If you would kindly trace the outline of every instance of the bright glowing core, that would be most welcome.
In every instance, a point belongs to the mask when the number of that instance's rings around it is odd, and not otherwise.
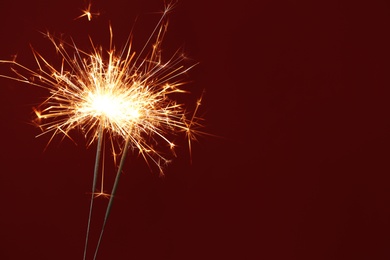
[[[88,97],[88,101],[85,105],[81,110],[84,113],[91,113],[97,117],[103,116],[112,121],[133,121],[139,118],[140,114],[139,109],[133,101],[127,97],[123,95],[111,93],[89,93]]]

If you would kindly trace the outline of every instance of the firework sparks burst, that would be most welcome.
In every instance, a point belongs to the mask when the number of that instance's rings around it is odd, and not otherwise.
[[[164,12],[161,20],[141,52],[137,54],[133,51],[130,39],[120,53],[112,45],[112,30],[110,25],[110,49],[106,52],[100,47],[96,47],[91,39],[92,55],[80,49],[73,43],[66,43],[48,33],[46,35],[53,44],[57,52],[62,57],[62,63],[60,67],[56,68],[36,50],[32,49],[39,70],[36,72],[14,61],[0,61],[2,63],[11,63],[17,67],[12,69],[18,77],[3,76],[48,89],[51,95],[35,110],[39,126],[44,130],[40,135],[52,132],[52,138],[59,133],[71,138],[69,132],[74,129],[79,129],[88,137],[90,145],[98,138],[100,128],[109,136],[115,150],[115,140],[123,141],[129,138],[131,147],[139,151],[147,162],[152,161],[162,173],[163,165],[170,161],[157,149],[164,143],[174,153],[175,144],[169,139],[169,135],[184,132],[191,141],[195,129],[199,124],[197,119],[187,113],[183,105],[170,98],[175,93],[186,93],[179,87],[184,84],[180,77],[194,66],[184,67],[185,58],[179,50],[169,59],[163,63],[161,55],[161,46],[167,27],[167,23],[164,19],[171,7],[167,7]],[[151,51],[141,57],[150,44]],[[113,150],[114,155],[119,154]]]

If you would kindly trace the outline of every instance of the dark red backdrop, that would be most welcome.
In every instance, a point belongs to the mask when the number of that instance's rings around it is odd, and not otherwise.
[[[390,185],[389,72],[389,28],[390,7],[388,1],[372,1],[362,4],[357,1],[224,1],[182,0],[170,16],[170,25],[163,50],[169,53],[182,46],[189,57],[201,63],[189,72],[194,100],[205,89],[202,111],[206,120],[206,131],[222,138],[204,137],[193,148],[193,165],[188,164],[188,156],[184,149],[167,169],[165,179],[149,172],[143,161],[133,156],[129,157],[108,224],[98,259],[168,259],[172,260],[251,259],[390,259]],[[95,147],[85,148],[83,139],[74,132],[79,145],[57,139],[44,151],[48,137],[35,138],[40,130],[29,124],[33,118],[32,108],[48,94],[44,90],[0,78],[1,170],[0,259],[82,259],[93,167]],[[38,31],[45,31],[72,36],[80,48],[89,48],[87,35],[91,35],[96,43],[108,45],[108,20],[113,25],[115,45],[122,46],[138,16],[134,31],[134,44],[141,44],[159,17],[153,12],[163,10],[163,0],[95,1],[93,6],[101,11],[101,16],[90,23],[86,19],[74,20],[84,5],[82,1],[34,1],[0,1],[0,59],[9,59],[17,53],[19,62],[34,67],[29,42],[49,59],[53,54],[50,44]],[[95,243],[106,200],[97,200],[91,243]],[[0,65],[0,74],[10,73],[7,66]]]

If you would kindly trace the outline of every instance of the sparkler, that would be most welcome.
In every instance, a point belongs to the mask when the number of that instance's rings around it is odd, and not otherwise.
[[[166,61],[162,61],[161,46],[168,24],[166,17],[174,6],[168,3],[155,28],[139,53],[132,50],[132,41],[130,36],[121,52],[117,51],[113,44],[113,33],[110,25],[110,46],[107,53],[90,39],[93,52],[89,53],[78,48],[73,40],[67,43],[46,32],[47,38],[51,41],[62,61],[61,65],[57,68],[32,47],[32,51],[38,68],[38,72],[12,60],[0,60],[0,63],[10,64],[15,76],[0,75],[0,76],[46,89],[51,94],[35,111],[39,124],[43,131],[40,135],[51,133],[50,141],[58,134],[71,139],[71,130],[78,129],[86,136],[89,146],[97,140],[97,146],[84,254],[84,260],[86,256],[93,205],[99,172],[104,141],[108,138],[116,162],[116,156],[121,155],[116,177],[109,201],[94,258],[96,257],[118,184],[128,150],[137,151],[145,160],[149,166],[156,165],[160,173],[163,174],[163,167],[169,162],[169,158],[160,150],[169,149],[175,157],[175,146],[170,137],[182,133],[186,135],[190,147],[201,125],[196,113],[200,104],[200,98],[193,114],[187,113],[183,105],[170,98],[178,93],[187,93],[180,88],[184,83],[181,77],[195,65],[187,67],[184,65],[185,57],[178,51]],[[84,15],[90,20],[90,5]]]

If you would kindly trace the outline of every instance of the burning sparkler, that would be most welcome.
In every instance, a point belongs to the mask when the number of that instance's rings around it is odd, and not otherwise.
[[[173,154],[175,145],[169,137],[184,132],[189,142],[189,148],[199,125],[199,119],[195,114],[200,103],[199,99],[194,113],[189,115],[183,106],[172,99],[173,94],[187,92],[179,88],[184,84],[181,77],[194,66],[184,67],[184,56],[178,51],[168,61],[163,61],[161,54],[161,45],[167,29],[166,16],[174,5],[168,4],[156,26],[141,51],[137,54],[132,50],[130,37],[121,51],[117,51],[113,45],[113,33],[110,25],[110,47],[107,53],[90,41],[93,49],[92,53],[88,53],[78,48],[73,40],[68,44],[48,33],[46,35],[62,59],[62,64],[57,68],[33,48],[32,51],[38,68],[37,72],[15,61],[0,60],[0,63],[7,63],[13,65],[11,68],[15,76],[0,75],[0,76],[44,88],[50,92],[50,96],[35,111],[43,134],[51,133],[51,139],[58,134],[71,138],[70,132],[75,129],[81,130],[88,139],[89,146],[97,140],[97,146],[87,231],[84,253],[84,260],[86,255],[94,197],[96,189],[104,140],[104,136],[107,136],[112,148],[114,160],[119,153],[121,157],[100,236],[94,258],[96,257],[106,222],[107,221],[128,150],[138,151],[149,165],[156,165],[162,175],[163,167],[170,159],[159,150],[166,146]],[[85,14],[90,20],[90,5]]]

